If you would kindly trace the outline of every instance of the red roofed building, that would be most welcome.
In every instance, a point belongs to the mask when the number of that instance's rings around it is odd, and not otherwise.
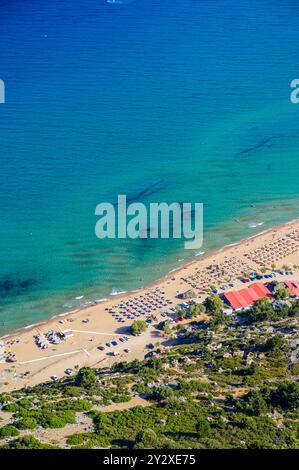
[[[297,297],[299,297],[299,281],[288,280],[284,282],[286,286],[289,290],[291,295]]]
[[[234,310],[237,310],[251,306],[253,303],[266,297],[271,297],[272,295],[270,291],[264,284],[260,283],[255,283],[246,288],[237,291],[233,291],[224,293],[225,298]]]

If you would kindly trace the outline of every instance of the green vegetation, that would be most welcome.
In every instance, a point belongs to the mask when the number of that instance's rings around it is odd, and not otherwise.
[[[135,320],[131,326],[131,333],[134,335],[139,335],[147,330],[147,325],[145,321],[143,320]]]
[[[204,303],[204,306],[207,312],[215,315],[217,314],[221,314],[223,310],[224,306],[223,302],[218,295],[212,295],[214,296],[207,297],[207,298]]]
[[[92,386],[96,381],[96,376],[93,370],[87,367],[82,367],[79,371],[76,378],[76,384],[80,386],[85,387]]]
[[[3,426],[5,427],[0,428],[0,439],[17,436],[19,435],[19,433],[18,429],[14,426],[10,425]]]
[[[290,296],[290,291],[289,289],[284,287],[279,287],[281,288],[277,288],[274,295],[275,299],[279,300],[283,300],[289,298]]]
[[[257,304],[248,311],[244,311],[242,315],[246,318],[249,323],[264,321],[279,321],[285,318],[290,317],[294,317],[299,315],[299,300],[295,300],[290,306],[286,304],[283,307],[275,308],[268,298],[265,298],[255,303]],[[283,290],[286,291],[286,289]]]
[[[279,294],[282,304],[279,308],[265,299],[236,318],[223,314],[221,300],[214,295],[205,302],[207,320],[200,320],[195,317],[204,311],[204,307],[194,306],[188,312],[190,321],[179,326],[166,321],[170,341],[160,324],[156,329],[158,343],[151,351],[151,356],[140,360],[116,363],[110,368],[94,369],[84,367],[77,371],[77,375],[52,383],[43,384],[0,396],[2,415],[7,418],[0,427],[0,447],[18,449],[63,447],[65,443],[42,443],[37,438],[39,428],[54,429],[67,427],[66,444],[67,448],[119,448],[140,449],[145,448],[172,449],[197,448],[201,449],[232,448],[253,448],[294,449],[299,447],[299,366],[296,357],[298,333],[299,301],[283,303],[284,297]],[[129,406],[134,396],[142,397],[145,406]],[[117,404],[117,409],[108,412],[105,407]]]

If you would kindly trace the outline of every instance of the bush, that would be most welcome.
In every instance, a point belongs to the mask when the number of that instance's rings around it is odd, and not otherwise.
[[[41,414],[43,415],[39,418],[39,422],[43,428],[62,428],[66,426],[66,424],[75,424],[76,422],[75,412],[68,410],[65,411],[61,411],[56,413],[52,413],[48,412]]]
[[[295,382],[287,382],[278,386],[276,390],[271,391],[270,396],[271,404],[274,406],[279,406],[284,409],[293,410],[297,409],[299,406],[299,384]]]
[[[170,398],[174,396],[174,392],[170,387],[164,386],[158,386],[160,387],[155,387],[153,390],[153,397],[154,399],[159,401],[164,400]]]
[[[0,439],[6,439],[4,438],[14,437],[19,435],[19,431],[18,430],[15,426],[11,425],[7,425],[2,428],[0,428]]]
[[[131,326],[131,333],[134,335],[139,335],[147,330],[147,325],[145,321],[143,320],[136,320],[136,322],[135,320]]]
[[[69,386],[64,389],[63,394],[68,397],[79,397],[82,393],[84,390],[84,388],[83,387]]]
[[[252,390],[245,397],[245,403],[243,404],[238,404],[239,408],[245,412],[250,415],[258,416],[267,412],[268,410],[268,406],[261,392],[260,391]]]
[[[263,349],[269,355],[275,357],[285,351],[286,346],[285,341],[282,335],[275,335],[266,342]]]
[[[279,300],[283,300],[288,298],[289,296],[290,298],[290,290],[288,288],[282,287],[281,288],[277,288],[274,295],[275,299]]]
[[[156,434],[152,429],[147,428],[137,434],[136,438],[136,442],[134,447],[137,449],[152,449],[157,447],[158,443],[158,438]]]
[[[2,407],[3,411],[14,413],[18,411],[19,411],[20,406],[19,408],[18,404],[14,403],[10,403]]]
[[[37,424],[36,420],[34,418],[30,417],[24,417],[16,422],[15,425],[18,429],[27,429],[32,430],[36,428]]]
[[[67,438],[67,444],[72,445],[78,445],[83,444],[86,438],[86,435],[84,434],[73,434]]]
[[[8,402],[12,401],[12,399],[9,395],[3,394],[4,395],[0,395],[0,404],[8,403]]]
[[[290,368],[291,374],[294,375],[299,375],[299,363],[294,363],[296,364],[292,364]]]
[[[58,402],[55,405],[55,410],[60,411],[75,411],[79,412],[88,411],[92,408],[92,404],[89,401],[81,399],[77,400],[73,400],[65,399],[67,400],[62,400]]]
[[[122,394],[123,395],[116,395],[112,397],[112,402],[117,403],[122,403],[129,402],[131,400],[131,396]]]
[[[44,444],[42,444],[39,440],[34,437],[30,435],[28,435],[22,437],[10,444],[10,448],[19,449],[53,449],[54,447],[50,445]]]

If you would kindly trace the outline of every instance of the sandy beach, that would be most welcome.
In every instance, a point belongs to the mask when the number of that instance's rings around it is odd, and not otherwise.
[[[0,378],[0,392],[10,391],[48,381],[54,375],[60,378],[66,375],[65,369],[86,366],[100,367],[109,366],[116,361],[142,359],[148,350],[145,345],[163,341],[163,336],[152,326],[164,318],[162,314],[181,303],[176,294],[192,289],[198,301],[202,301],[213,287],[219,288],[228,282],[233,284],[232,290],[244,286],[240,279],[245,273],[253,271],[260,272],[265,267],[269,273],[274,269],[278,270],[287,265],[294,273],[287,276],[278,274],[276,279],[299,279],[299,221],[295,220],[195,259],[190,263],[160,279],[148,286],[135,292],[112,297],[100,304],[61,316],[57,316],[43,323],[25,328],[2,338],[6,358],[10,357],[14,362],[2,362],[0,366],[2,370]],[[36,343],[35,337],[45,338],[45,333],[51,331],[60,332],[69,331],[69,337],[58,344],[52,344],[45,339],[48,347],[42,350]],[[131,336],[128,329],[136,318],[146,319],[152,317],[153,323],[142,336]],[[117,341],[118,345],[114,347],[107,347],[106,342]],[[128,341],[120,342],[119,337],[128,336]],[[104,350],[97,349],[103,345]],[[113,355],[114,350],[118,355]]]

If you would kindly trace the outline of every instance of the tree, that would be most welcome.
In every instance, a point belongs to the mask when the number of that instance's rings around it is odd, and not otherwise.
[[[279,287],[281,288],[277,288],[274,295],[275,299],[279,300],[283,300],[289,297],[290,295],[290,291],[289,289],[284,287]]]
[[[294,410],[298,409],[299,405],[299,384],[296,382],[286,382],[279,385],[276,390],[273,390],[270,394],[270,398],[272,406],[279,406],[282,408],[287,409]]]
[[[206,309],[204,305],[202,304],[195,304],[191,306],[189,310],[189,314],[191,317],[195,317],[200,315],[205,312]]]
[[[163,333],[167,336],[171,334],[172,332],[172,327],[169,321],[166,321],[163,326]]]
[[[80,386],[85,387],[92,386],[96,381],[96,376],[94,372],[91,368],[87,367],[82,367],[79,371],[76,377],[76,384]]]
[[[234,396],[233,394],[229,392],[229,393],[226,394],[226,397],[225,397],[228,404],[231,405],[234,403]]]
[[[19,439],[12,442],[11,447],[15,449],[53,449],[54,447],[50,445],[41,443],[40,441],[33,436],[29,435],[21,437]]]
[[[208,296],[204,303],[204,305],[207,311],[213,314],[218,314],[222,313],[224,306],[223,302],[218,295]]]
[[[222,312],[218,313],[219,312],[215,313],[211,321],[210,322],[209,326],[212,330],[216,331],[218,328],[218,326],[222,325],[228,322],[229,321],[229,317]]]
[[[265,319],[269,318],[275,313],[269,298],[265,298],[260,300],[256,302],[255,306],[250,310],[249,315],[249,319],[253,322],[267,320]]]
[[[146,428],[136,435],[136,443],[134,447],[136,448],[143,449],[152,449],[157,447],[158,443],[158,439],[157,435],[153,430],[149,428]]]
[[[274,336],[268,340],[266,342],[264,346],[264,350],[268,353],[273,356],[277,356],[278,355],[285,350],[286,344],[284,339],[282,335],[276,335]]]
[[[147,325],[145,321],[143,320],[136,320],[136,322],[135,320],[131,326],[131,333],[134,335],[139,335],[147,330]]]
[[[268,411],[268,407],[266,402],[261,392],[260,391],[252,390],[247,394],[245,398],[245,402],[244,411],[250,414],[255,416],[259,416],[267,412]]]
[[[186,318],[187,313],[186,309],[182,308],[181,308],[177,310],[177,313],[178,317],[183,319]]]

